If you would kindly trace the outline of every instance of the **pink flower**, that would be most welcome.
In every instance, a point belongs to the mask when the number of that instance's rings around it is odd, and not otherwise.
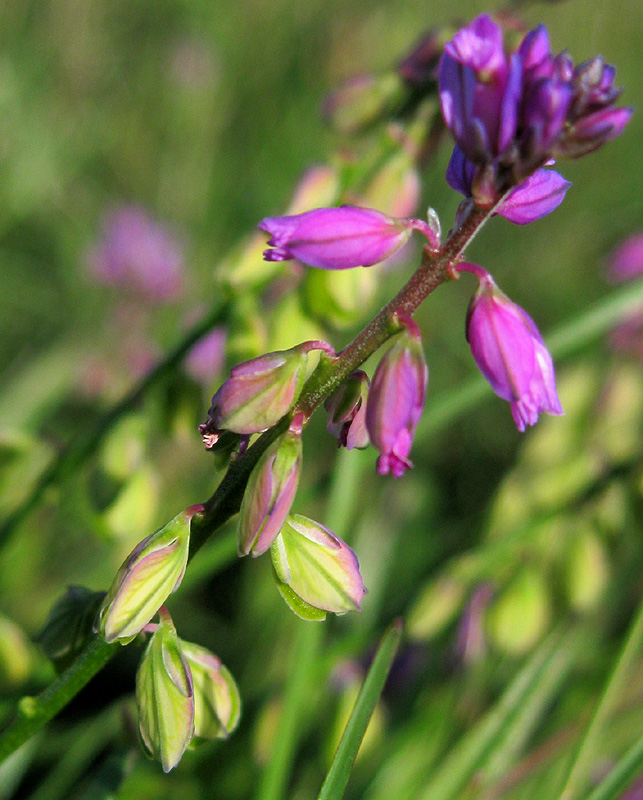
[[[351,206],[344,206],[335,208],[321,208],[296,215],[264,218],[257,227],[270,234],[269,249],[264,251],[264,258],[268,261],[280,261],[296,259],[310,266],[329,270],[346,269],[361,266],[370,266],[385,260],[399,250],[408,240],[413,230],[417,230],[426,236],[432,246],[437,247],[436,235],[428,224],[420,220],[392,218],[376,210]]]
[[[377,464],[378,474],[385,475],[391,473],[395,477],[401,477],[412,465],[408,457],[411,449],[413,434],[422,412],[428,378],[428,370],[424,356],[419,330],[413,320],[409,319],[405,321],[405,329],[379,363],[373,378],[367,404],[366,423],[371,442],[381,452]]]
[[[557,416],[563,413],[557,394],[553,364],[551,357],[534,322],[524,310],[512,302],[499,290],[490,274],[477,265],[464,263],[458,265],[457,270],[471,272],[480,280],[479,288],[471,301],[467,315],[466,333],[476,364],[498,396],[510,402],[513,418],[519,430],[523,432],[527,425],[534,425],[541,411]]]

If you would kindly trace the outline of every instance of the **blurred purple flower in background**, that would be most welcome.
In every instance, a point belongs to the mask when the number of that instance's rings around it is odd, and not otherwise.
[[[609,258],[608,276],[612,282],[622,282],[643,276],[643,233],[637,233],[628,238],[614,250]]]
[[[225,328],[220,327],[214,329],[199,340],[193,347],[187,357],[185,366],[188,374],[197,382],[207,386],[222,370],[225,360],[226,332]]]
[[[637,233],[629,237],[613,251],[608,260],[608,277],[611,281],[616,283],[634,280],[643,276],[643,233]],[[610,331],[608,338],[610,346],[617,351],[628,353],[643,362],[643,301],[640,310],[631,312],[623,318],[621,322]]]
[[[103,222],[101,240],[91,253],[89,258],[92,271],[96,279],[103,284],[128,288],[142,295],[147,299],[162,302],[172,301],[179,296],[183,288],[184,260],[178,241],[164,226],[152,220],[142,208],[131,206],[120,206],[109,212]]]
[[[493,594],[493,590],[490,584],[482,583],[473,590],[460,621],[457,633],[457,642],[456,647],[459,658],[466,664],[476,663],[484,658],[487,651],[487,642],[484,627],[484,614]]]

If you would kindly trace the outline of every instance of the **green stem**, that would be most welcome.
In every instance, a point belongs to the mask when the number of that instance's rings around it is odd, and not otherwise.
[[[394,315],[411,315],[430,293],[449,277],[449,271],[491,215],[495,208],[483,209],[470,205],[461,222],[437,254],[424,253],[420,267],[397,295],[336,358],[321,361],[320,366],[306,383],[295,409],[275,426],[260,437],[256,443],[232,463],[218,488],[204,504],[204,511],[194,516],[191,522],[190,559],[201,548],[208,538],[239,510],[245,487],[252,469],[269,444],[286,429],[293,415],[302,412],[307,418],[343,380],[397,331],[390,323]],[[84,437],[66,451],[45,474],[30,496],[0,530],[0,545],[18,523],[37,502],[45,488],[88,457],[95,449],[114,420],[131,408],[151,386],[172,370],[199,337],[224,318],[227,309],[225,305],[216,309],[197,326],[165,361],[115,407]],[[4,759],[51,719],[93,676],[113,656],[115,644],[110,646],[95,638],[61,677],[31,703],[31,713],[28,719],[21,714],[0,739],[0,760]],[[320,634],[301,634],[312,637]]]
[[[120,644],[108,644],[96,635],[69,668],[45,690],[36,697],[23,697],[19,704],[17,716],[5,731],[0,739],[0,763],[38,731],[62,709],[89,681],[92,677],[100,671],[117,652]]]
[[[46,490],[52,485],[63,480],[78,469],[97,449],[113,426],[118,420],[138,404],[151,388],[160,383],[173,372],[196,342],[216,326],[223,323],[227,317],[228,307],[225,302],[216,306],[190,330],[169,354],[139,383],[115,405],[99,417],[89,429],[83,432],[71,442],[42,474],[28,495],[0,525],[0,547],[4,546],[9,540],[12,533],[38,504]]]

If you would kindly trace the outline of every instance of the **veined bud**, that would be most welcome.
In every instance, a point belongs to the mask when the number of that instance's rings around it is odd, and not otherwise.
[[[237,686],[231,674],[218,658],[208,650],[195,644],[180,640],[181,651],[191,671],[194,695],[194,739],[206,739],[227,738],[234,730],[239,722],[241,710],[241,700]]]
[[[183,578],[188,556],[191,518],[197,513],[203,510],[203,506],[194,505],[177,515],[174,519],[139,543],[123,563],[100,608],[97,624],[98,629],[107,642],[119,640],[125,644],[138,634],[157,612],[166,599],[178,586]]]
[[[284,599],[295,613],[305,619],[323,619],[327,612],[342,614],[354,610],[360,610],[360,603],[365,591],[356,555],[349,546],[323,525],[301,515],[292,515],[287,520],[271,547],[271,556],[278,587]]]
[[[195,705],[192,675],[173,624],[167,611],[160,609],[160,623],[151,638],[138,668],[136,679],[136,699],[139,712],[139,729],[142,742],[145,748],[152,757],[161,761],[164,772],[168,772],[177,765],[194,735],[195,729]]]
[[[302,460],[301,415],[297,415],[289,430],[273,442],[265,451],[255,466],[250,476],[242,502],[239,519],[238,540],[238,550],[241,557],[250,554],[255,558],[269,549],[284,523],[293,503],[299,480]]]
[[[325,403],[325,407],[328,412],[327,430],[338,439],[339,446],[344,446],[349,449],[366,447],[369,443],[369,437],[366,428],[366,404],[369,387],[369,379],[363,371],[357,370],[332,394]]]
[[[241,434],[252,434],[262,432],[273,426],[290,410],[302,389],[305,379],[309,353],[313,350],[321,350],[334,355],[331,346],[321,341],[309,341],[288,350],[270,353],[234,366],[229,377],[212,398],[212,405],[208,413],[208,420],[198,428],[200,433],[210,441],[212,446],[220,432],[226,430]]]
[[[366,423],[371,442],[381,452],[377,464],[378,473],[382,475],[390,474],[400,478],[412,465],[408,457],[411,449],[413,434],[422,412],[428,378],[428,369],[423,352],[419,329],[412,320],[408,318],[405,322],[405,329],[379,363],[372,381],[366,412]]]

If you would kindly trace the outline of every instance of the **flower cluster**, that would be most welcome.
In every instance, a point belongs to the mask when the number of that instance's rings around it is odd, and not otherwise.
[[[536,423],[540,414],[562,415],[551,357],[532,318],[499,290],[489,271],[460,259],[475,230],[495,212],[520,225],[542,217],[560,204],[570,184],[550,167],[554,158],[583,156],[621,133],[632,112],[615,106],[614,69],[597,58],[575,68],[567,54],[553,55],[543,26],[528,33],[515,51],[506,51],[500,25],[484,14],[450,38],[432,31],[399,66],[397,77],[376,109],[399,100],[400,81],[417,96],[437,86],[443,118],[456,143],[446,173],[447,182],[467,198],[444,245],[438,215],[430,208],[425,221],[352,205],[311,208],[301,196],[284,216],[266,217],[257,226],[268,235],[265,262],[297,261],[317,269],[310,294],[329,276],[346,288],[338,271],[377,265],[400,251],[416,231],[425,238],[421,266],[408,284],[342,354],[319,339],[238,363],[213,396],[207,419],[199,428],[207,449],[226,459],[244,452],[252,436],[263,434],[250,460],[239,465],[248,482],[239,508],[238,555],[257,557],[269,551],[276,585],[286,604],[301,618],[313,621],[359,609],[365,590],[356,555],[346,543],[323,525],[293,511],[303,463],[303,431],[311,411],[325,399],[328,431],[348,450],[373,445],[378,452],[377,473],[400,478],[411,466],[412,440],[422,414],[429,374],[419,328],[410,315],[436,286],[467,271],[480,282],[467,311],[466,336],[475,363],[498,396],[507,401],[519,432]],[[194,505],[138,544],[126,559],[101,605],[95,627],[106,641],[126,643],[142,633],[152,634],[136,678],[141,738],[147,750],[169,771],[194,739],[226,736],[239,721],[239,697],[233,679],[217,658],[203,648],[179,640],[164,603],[181,581],[188,561],[191,519],[206,508]],[[118,220],[111,247],[102,252],[105,281],[125,276],[144,284],[147,272],[125,245],[143,228],[155,254],[164,240],[132,212]],[[372,116],[375,85],[359,83],[335,101],[349,127]],[[258,243],[253,240],[229,284],[236,287],[266,285],[254,262]],[[225,332],[216,331],[192,357],[217,370],[223,363]],[[320,202],[339,202],[339,190],[320,200],[336,177],[317,170],[304,187],[304,195]],[[614,277],[627,279],[641,272],[641,242],[637,239],[613,269]],[[357,367],[387,339],[392,340],[370,378]],[[156,291],[170,295],[178,270],[175,264]],[[359,113],[351,117],[351,96],[360,98]],[[480,647],[466,630],[467,649]],[[357,271],[353,275],[370,278],[374,273]],[[320,364],[313,372],[315,350]]]
[[[445,46],[439,69],[439,95],[444,119],[456,142],[447,176],[450,186],[483,206],[494,206],[509,190],[514,191],[496,211],[514,222],[527,223],[556,209],[569,185],[558,173],[544,167],[554,158],[583,156],[619,135],[632,114],[631,109],[614,107],[621,91],[614,86],[615,70],[598,57],[576,67],[566,53],[552,55],[546,29],[541,25],[526,35],[516,52],[505,52],[502,29],[489,15],[481,15],[457,33]]]

